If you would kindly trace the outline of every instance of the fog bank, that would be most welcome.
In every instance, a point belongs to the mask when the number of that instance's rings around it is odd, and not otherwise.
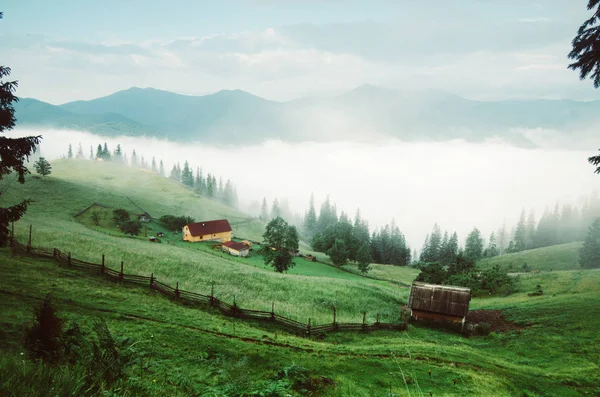
[[[205,174],[210,173],[236,183],[241,206],[267,198],[270,205],[275,197],[287,199],[293,212],[304,213],[312,191],[318,207],[328,194],[339,209],[353,215],[358,207],[373,229],[394,219],[406,236],[412,248],[420,250],[425,236],[437,221],[443,230],[457,231],[461,242],[475,225],[487,236],[506,221],[508,228],[514,225],[522,208],[534,208],[537,220],[546,206],[553,206],[557,201],[575,203],[581,196],[600,189],[600,178],[586,160],[597,148],[585,152],[554,149],[525,149],[513,147],[500,142],[468,143],[458,141],[438,143],[407,143],[396,140],[380,141],[374,144],[346,142],[293,144],[277,141],[251,146],[241,145],[227,148],[202,145],[186,145],[153,139],[128,137],[106,138],[76,131],[36,130],[19,129],[6,136],[43,135],[41,154],[51,160],[66,155],[70,142],[75,153],[80,142],[87,159],[92,145],[95,154],[97,145],[106,141],[111,152],[119,143],[129,159],[133,149],[148,162],[154,157],[163,160],[167,174],[175,162],[188,160],[194,171],[199,165]]]

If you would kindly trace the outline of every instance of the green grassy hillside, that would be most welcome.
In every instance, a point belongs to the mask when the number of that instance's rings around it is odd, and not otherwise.
[[[579,250],[582,244],[578,241],[573,243],[563,244],[524,251],[481,260],[478,264],[483,268],[498,265],[510,271],[517,272],[523,271],[523,265],[526,264],[530,269],[543,271],[556,270],[576,270],[581,268],[579,264]]]
[[[33,225],[33,245],[72,253],[73,257],[98,263],[104,253],[108,267],[117,268],[123,260],[126,273],[146,275],[154,274],[159,280],[174,285],[177,281],[182,289],[207,294],[214,282],[215,293],[219,298],[231,302],[235,296],[238,304],[246,308],[261,310],[269,309],[274,302],[278,313],[303,322],[311,318],[314,323],[331,322],[333,306],[337,309],[338,321],[360,321],[365,310],[371,322],[379,312],[383,321],[397,321],[399,317],[398,305],[406,300],[408,290],[389,283],[367,279],[321,264],[300,260],[289,274],[280,274],[263,266],[258,258],[237,259],[223,253],[207,252],[199,245],[175,241],[174,245],[151,243],[144,239],[110,235],[100,230],[93,229],[80,222],[74,215],[94,202],[114,207],[122,207],[134,212],[138,206],[155,217],[164,214],[181,214],[190,215],[197,219],[228,218],[236,236],[259,240],[265,227],[261,222],[249,220],[247,216],[214,201],[199,197],[179,184],[151,173],[108,163],[72,160],[55,161],[52,175],[45,178],[29,177],[24,185],[11,183],[6,196],[15,201],[23,197],[31,197],[34,201],[24,218],[16,224],[16,237],[22,241],[27,241],[29,223]]]
[[[0,372],[14,376],[0,378],[0,394],[11,395],[33,387],[32,395],[38,395],[36,379],[43,375],[20,357],[24,324],[29,321],[34,308],[48,292],[52,292],[61,315],[68,323],[77,322],[84,330],[90,328],[95,318],[103,317],[116,337],[131,337],[131,343],[138,343],[135,353],[143,356],[147,368],[140,376],[138,366],[131,367],[131,383],[117,394],[132,395],[143,393],[149,395],[175,395],[178,382],[190,382],[198,395],[225,396],[265,389],[277,381],[279,371],[294,364],[306,368],[313,376],[324,376],[334,381],[336,385],[323,391],[322,396],[366,396],[403,395],[468,396],[584,396],[599,394],[600,377],[597,364],[600,354],[596,346],[600,333],[600,297],[595,292],[600,285],[600,271],[560,271],[521,277],[520,292],[507,297],[475,298],[471,309],[501,309],[509,320],[517,321],[523,330],[480,337],[465,338],[453,333],[410,325],[407,332],[389,332],[333,334],[322,340],[299,338],[269,327],[223,317],[205,310],[182,307],[143,287],[124,287],[81,272],[58,267],[51,261],[12,256],[6,249],[0,251],[0,271],[4,278],[0,291],[0,335],[5,343],[0,346]],[[543,296],[531,297],[526,294],[540,283],[546,292]],[[289,390],[264,395],[278,396],[307,394]],[[55,376],[56,388],[66,379]]]

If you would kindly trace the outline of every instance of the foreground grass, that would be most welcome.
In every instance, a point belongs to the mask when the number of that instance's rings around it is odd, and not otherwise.
[[[121,395],[135,395],[134,390],[145,390],[144,395],[175,395],[176,383],[182,379],[193,384],[200,395],[237,395],[258,390],[273,382],[278,371],[293,363],[306,368],[313,374],[334,379],[336,386],[320,394],[327,396],[386,396],[390,390],[397,395],[413,395],[464,396],[583,396],[600,394],[598,363],[600,355],[596,342],[600,336],[600,299],[594,291],[600,286],[600,271],[564,271],[521,278],[521,291],[508,297],[475,298],[471,307],[503,309],[508,317],[524,327],[523,331],[468,339],[449,332],[411,326],[407,332],[388,332],[333,334],[321,341],[299,338],[266,326],[229,319],[208,311],[182,307],[145,288],[121,286],[91,275],[57,267],[54,262],[23,257],[13,257],[7,250],[0,250],[0,270],[4,281],[0,289],[0,336],[4,342],[0,348],[1,360],[0,389],[3,395],[40,395],[38,389],[28,392],[7,390],[2,386],[14,381],[15,360],[20,358],[23,327],[30,320],[33,309],[48,292],[52,292],[62,316],[87,328],[98,315],[105,319],[117,337],[130,337],[138,343],[149,369],[140,373],[137,367],[130,368],[136,384],[122,390]],[[544,286],[545,294],[539,297],[528,297],[527,292],[538,284]],[[36,385],[32,378],[27,384]],[[288,390],[293,396],[299,393]]]
[[[581,242],[576,242],[572,243],[564,244],[518,252],[481,260],[478,265],[484,268],[499,265],[504,269],[514,272],[519,272],[523,271],[523,265],[526,264],[530,269],[543,271],[560,270],[577,270],[581,268],[579,264],[579,250],[582,244]]]

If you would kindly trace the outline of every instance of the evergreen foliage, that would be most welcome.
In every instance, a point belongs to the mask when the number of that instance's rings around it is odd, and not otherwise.
[[[35,162],[34,163],[34,167],[37,173],[43,176],[44,177],[51,174],[52,165],[43,157],[41,157]]]
[[[596,268],[600,267],[600,218],[597,218],[590,226],[586,238],[580,251],[580,257],[579,261],[582,267],[587,268]]]
[[[8,138],[0,135],[0,181],[5,176],[15,171],[19,184],[25,183],[25,176],[29,171],[24,163],[35,150],[41,141],[41,136],[33,136],[18,138]],[[3,80],[10,75],[11,69],[5,66],[0,66],[0,133],[7,131],[12,130],[16,123],[14,105],[19,100],[14,94],[18,84],[16,81],[7,81]],[[4,246],[8,240],[8,228],[10,223],[18,221],[25,213],[31,200],[23,200],[18,204],[8,207],[0,207],[0,246]],[[0,192],[0,197],[6,192]],[[0,13],[0,20],[4,16]]]

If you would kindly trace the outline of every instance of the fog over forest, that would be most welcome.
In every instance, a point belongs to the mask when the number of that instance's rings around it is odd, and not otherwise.
[[[261,145],[220,147],[174,143],[165,141],[127,137],[107,138],[74,131],[16,129],[7,136],[42,134],[41,155],[51,160],[65,156],[70,142],[75,153],[80,142],[87,159],[92,145],[95,154],[97,145],[106,141],[111,152],[119,143],[129,159],[133,149],[148,162],[155,156],[157,163],[162,158],[167,175],[175,162],[189,161],[192,168],[201,167],[205,175],[209,172],[224,179],[230,179],[236,184],[241,207],[247,210],[265,197],[270,205],[275,197],[288,200],[292,212],[303,214],[308,206],[310,195],[314,192],[317,210],[328,194],[337,207],[353,216],[358,207],[372,230],[394,219],[405,235],[411,247],[419,250],[435,222],[444,230],[457,231],[462,244],[471,228],[478,226],[486,238],[505,222],[508,230],[515,225],[522,209],[534,209],[538,221],[546,206],[553,207],[556,202],[578,204],[581,197],[600,189],[600,182],[587,161],[591,152],[551,149],[522,149],[498,142],[478,143],[453,142],[407,143],[392,139],[371,144],[347,142],[327,143],[287,143],[279,141],[269,141]]]

